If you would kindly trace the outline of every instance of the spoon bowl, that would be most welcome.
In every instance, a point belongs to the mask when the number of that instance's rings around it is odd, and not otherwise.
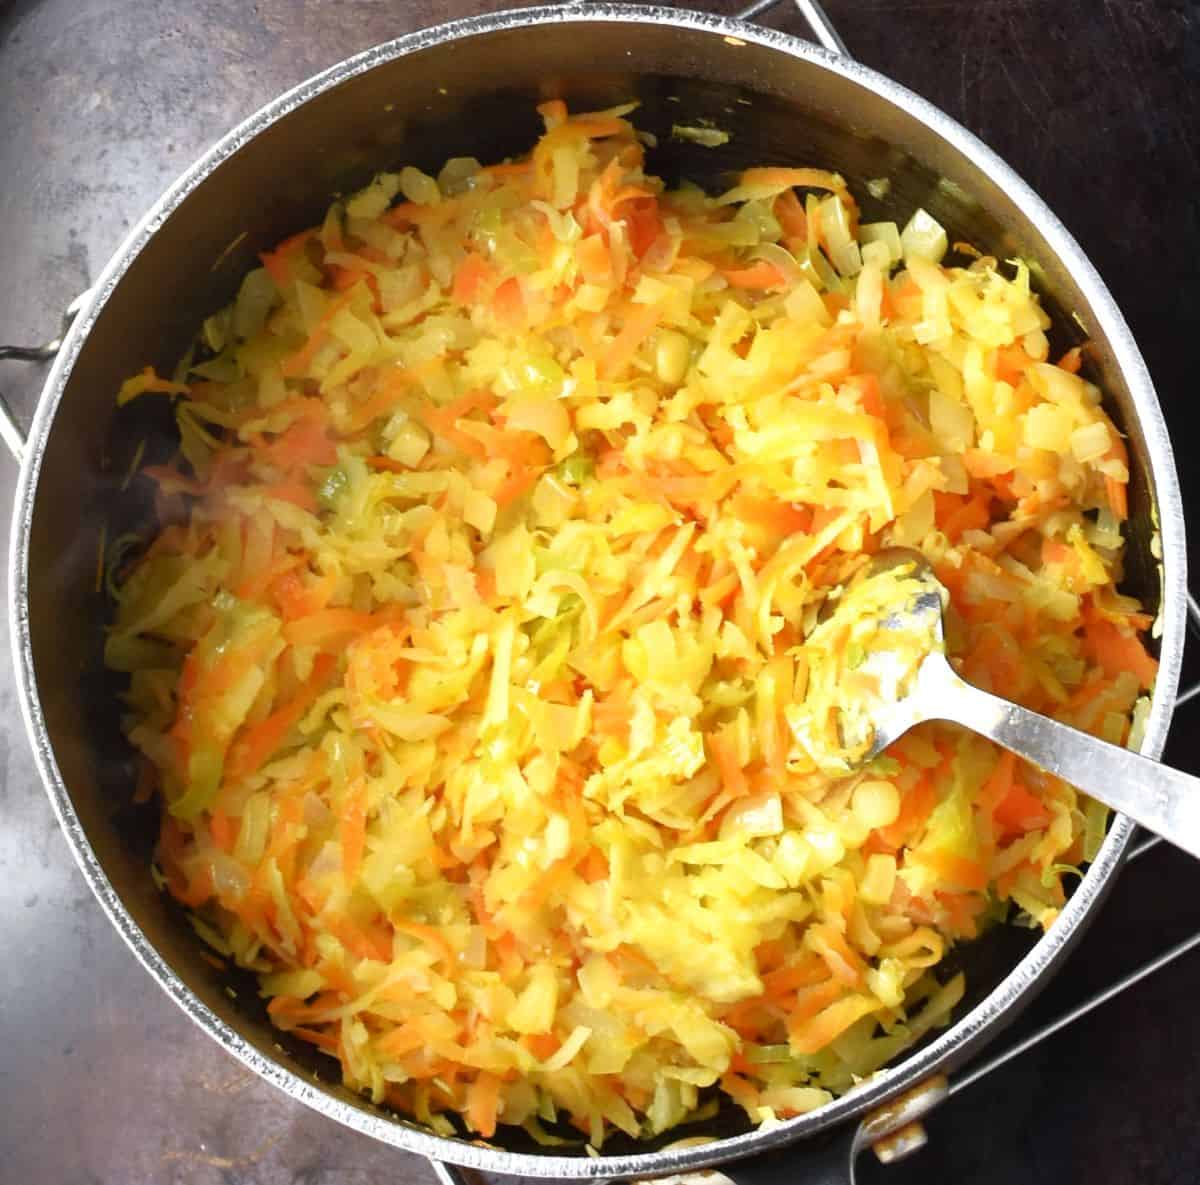
[[[1127,816],[1200,859],[1200,779],[1099,739],[970,684],[959,675],[945,654],[943,615],[949,596],[923,554],[895,547],[880,553],[849,585],[820,627],[832,636],[853,627],[857,639],[866,639],[863,658],[842,674],[855,682],[841,699],[843,760],[847,773],[866,765],[918,723],[933,720],[952,722],[972,730]],[[849,699],[864,686],[871,692],[856,703]]]

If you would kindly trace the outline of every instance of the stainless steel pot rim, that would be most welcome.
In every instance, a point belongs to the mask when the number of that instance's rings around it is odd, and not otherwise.
[[[1030,216],[1085,293],[1129,385],[1134,407],[1146,438],[1159,509],[1163,554],[1162,659],[1142,751],[1158,758],[1166,741],[1181,664],[1186,613],[1184,525],[1179,490],[1168,435],[1149,375],[1126,324],[1104,284],[1074,239],[1034,192],[984,144],[933,105],[879,73],[790,35],[707,13],[606,3],[525,9],[477,16],[407,35],[347,59],[276,98],[220,140],[163,194],[110,260],[74,324],[51,371],[30,432],[15,503],[10,561],[12,634],[21,708],[41,776],[72,851],[94,894],[130,948],[167,993],[196,1023],[251,1069],[303,1103],[357,1131],[429,1158],[504,1174],[563,1178],[647,1176],[704,1167],[774,1148],[853,1117],[950,1064],[959,1064],[1008,1019],[1018,998],[1065,955],[1084,920],[1098,907],[1125,853],[1134,825],[1122,815],[1115,819],[1099,855],[1051,929],[988,997],[926,1048],[816,1112],[772,1127],[700,1146],[600,1158],[520,1154],[437,1135],[361,1108],[287,1069],[240,1037],[191,992],[145,937],[104,875],[75,811],[55,759],[38,698],[29,626],[29,538],[43,455],[72,367],[90,330],[133,259],[188,194],[244,144],[303,103],[384,62],[459,38],[555,23],[617,22],[679,26],[749,43],[776,49],[847,77],[924,123],[991,177]]]

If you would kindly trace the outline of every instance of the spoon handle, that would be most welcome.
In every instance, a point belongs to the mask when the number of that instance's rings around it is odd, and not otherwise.
[[[1129,817],[1195,857],[1200,858],[1200,779],[1096,738],[966,683],[947,664],[930,717],[954,721],[988,738]]]

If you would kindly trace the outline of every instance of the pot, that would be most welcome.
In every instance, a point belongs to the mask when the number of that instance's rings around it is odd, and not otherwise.
[[[105,599],[96,587],[97,550],[103,539],[144,522],[149,508],[119,488],[136,441],[170,431],[151,417],[132,434],[128,412],[116,417],[114,396],[123,378],[149,364],[169,371],[206,315],[226,304],[260,251],[320,218],[332,194],[363,186],[377,170],[407,162],[429,170],[451,155],[493,160],[526,149],[538,133],[534,102],[557,96],[582,109],[639,98],[638,124],[659,137],[647,166],[661,175],[717,185],[723,174],[753,164],[820,165],[846,175],[868,219],[925,206],[950,232],[997,256],[1028,258],[1063,349],[1087,338],[1092,372],[1128,440],[1132,470],[1126,587],[1161,617],[1161,666],[1141,752],[1158,758],[1165,741],[1180,669],[1186,609],[1184,524],[1172,452],[1153,387],[1126,324],[1082,251],[1043,203],[984,145],[931,105],[884,77],[826,49],[736,20],[678,10],[601,5],[531,9],[483,16],[404,37],[348,60],[275,100],[223,139],[173,185],[119,249],[85,299],[55,361],[26,443],[16,429],[2,434],[23,456],[12,534],[10,620],[22,710],[42,777],[74,855],[110,919],[166,993],[231,1054],[297,1099],[359,1131],[435,1161],[504,1174],[559,1178],[652,1176],[737,1161],[737,1177],[786,1171],[832,1180],[845,1173],[849,1147],[896,1128],[940,1097],[937,1082],[1015,1018],[1078,940],[1114,880],[1134,827],[1118,815],[1096,860],[1046,935],[999,927],[955,955],[967,973],[968,992],[956,1021],[891,1067],[818,1111],[765,1130],[752,1129],[732,1106],[706,1127],[714,1142],[681,1146],[613,1139],[599,1158],[562,1154],[505,1134],[492,1145],[442,1138],[345,1090],[327,1060],[272,1028],[250,979],[211,966],[180,910],[155,887],[149,869],[157,821],[152,809],[131,802],[132,766],[118,726],[115,689],[101,663]],[[731,134],[728,143],[713,149],[671,137],[673,125],[707,119]],[[841,45],[810,0],[801,0],[826,46]],[[890,179],[885,201],[866,198],[868,179]],[[764,1155],[797,1143],[785,1162]],[[833,1145],[813,1138],[836,1128]]]

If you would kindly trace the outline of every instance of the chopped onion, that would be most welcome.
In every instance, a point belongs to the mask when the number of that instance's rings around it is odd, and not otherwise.
[[[722,821],[720,835],[722,839],[734,836],[761,837],[779,835],[783,830],[782,802],[778,793],[768,793],[748,799],[729,808]]]
[[[895,222],[863,223],[859,228],[859,241],[862,246],[865,259],[868,246],[881,246],[886,250],[888,266],[899,263],[904,258],[904,251],[899,230]]]
[[[900,235],[905,261],[916,258],[939,264],[948,249],[948,237],[943,227],[922,208],[918,208],[906,225]]]

